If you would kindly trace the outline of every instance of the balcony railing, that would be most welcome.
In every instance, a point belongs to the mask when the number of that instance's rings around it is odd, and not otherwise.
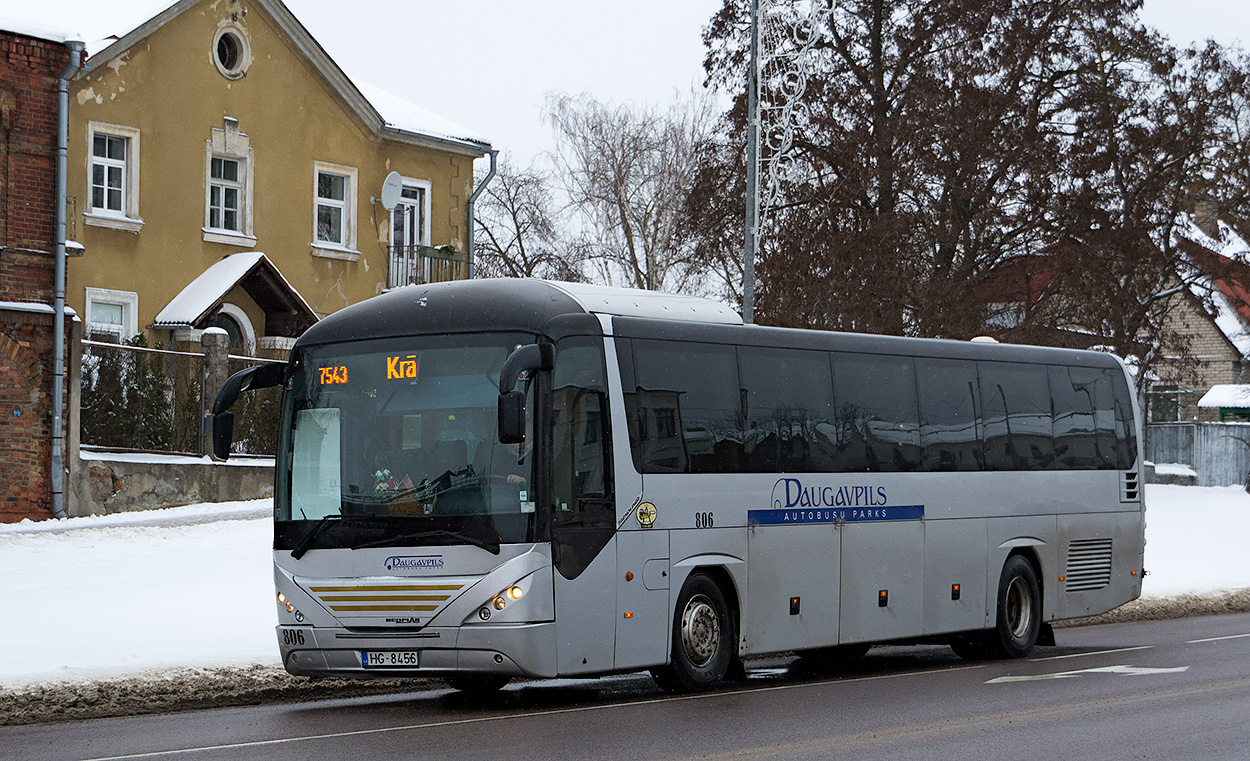
[[[407,285],[461,280],[468,278],[467,254],[454,250],[451,246],[435,247],[418,245],[390,247],[390,263],[388,275],[388,288],[395,288]]]

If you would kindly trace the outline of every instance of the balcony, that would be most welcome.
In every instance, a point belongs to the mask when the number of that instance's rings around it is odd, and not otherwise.
[[[408,285],[432,283],[468,279],[467,254],[456,250],[450,246],[434,247],[419,245],[389,246],[390,256],[387,283],[388,290]]]

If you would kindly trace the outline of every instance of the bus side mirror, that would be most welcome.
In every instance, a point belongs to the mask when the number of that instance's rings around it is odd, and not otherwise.
[[[227,460],[231,450],[234,416],[233,412],[224,412],[213,415],[213,453],[214,459],[221,461]]]
[[[554,348],[549,344],[530,344],[518,347],[507,357],[502,368],[499,381],[498,423],[499,439],[500,443],[520,443],[524,442],[525,420],[525,394],[514,389],[521,374],[538,370],[550,370],[554,365]]]
[[[228,411],[242,392],[281,385],[285,382],[286,364],[268,363],[247,368],[229,377],[216,396],[212,409],[213,415],[213,458],[222,462],[228,459],[232,442],[234,414]]]
[[[523,392],[514,390],[500,395],[498,409],[498,420],[499,442],[504,443],[523,443],[525,430],[525,396]]]

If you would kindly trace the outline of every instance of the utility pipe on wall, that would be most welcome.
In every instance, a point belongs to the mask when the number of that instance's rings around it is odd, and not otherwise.
[[[68,86],[70,78],[78,71],[84,43],[80,41],[68,41],[69,59],[58,80],[57,88],[58,106],[56,195],[56,244],[55,248],[53,364],[51,481],[52,485],[52,510],[56,518],[68,518],[64,503],[63,414],[65,339],[66,241],[67,160],[68,134]]]
[[[474,278],[475,231],[475,221],[474,216],[476,200],[489,184],[496,172],[498,150],[490,149],[490,170],[480,185],[476,187],[467,204],[468,218],[467,226],[468,230],[467,256],[468,262],[468,279]]]

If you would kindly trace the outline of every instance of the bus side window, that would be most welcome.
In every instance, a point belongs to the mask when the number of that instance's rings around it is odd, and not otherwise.
[[[916,358],[920,416],[920,433],[925,469],[929,471],[977,471],[984,467],[980,398],[976,364],[969,360]]]
[[[553,463],[552,520],[555,564],[562,575],[571,579],[579,575],[602,549],[615,531],[615,509],[612,476],[611,442],[601,338],[569,337],[557,343],[553,380],[552,429]]]
[[[1137,451],[1137,442],[1135,430],[1134,403],[1134,396],[1122,374],[1112,373],[1115,430],[1118,453],[1118,470],[1131,470],[1136,463]]]
[[[739,347],[738,354],[744,397],[744,470],[751,472],[831,472],[837,469],[836,430],[834,424],[832,374],[825,352]]]
[[[985,463],[988,470],[1037,470],[1050,468],[1055,459],[1055,449],[1053,440],[1052,403],[1046,367],[1014,363],[978,361],[985,428]]]
[[[832,357],[834,375],[835,419],[840,456],[840,469],[845,472],[893,472],[918,470],[921,465],[919,427],[914,360],[910,357],[858,354],[835,352]]]
[[[1100,369],[1050,366],[1049,371],[1054,413],[1054,444],[1059,467],[1063,469],[1096,469],[1101,467],[1104,460],[1101,450],[1107,442],[1100,441],[1097,428],[1097,414],[1100,390],[1104,377]]]
[[[684,472],[697,473],[739,472],[742,461],[742,419],[736,350],[733,346],[671,341],[634,339],[637,446],[640,450],[644,473]]]

